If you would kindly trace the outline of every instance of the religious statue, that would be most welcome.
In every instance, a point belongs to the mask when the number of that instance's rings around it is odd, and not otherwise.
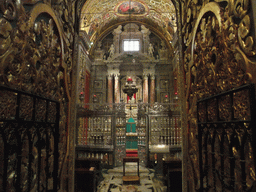
[[[154,57],[153,56],[154,49],[152,44],[150,43],[148,50],[148,54],[150,57]]]
[[[115,49],[113,44],[112,44],[109,50],[109,58],[112,58],[114,54]]]
[[[144,34],[148,34],[149,33],[149,29],[148,29],[143,25],[141,25],[141,32]]]
[[[116,34],[120,34],[122,31],[122,25],[120,25],[115,29],[114,30],[115,35]]]

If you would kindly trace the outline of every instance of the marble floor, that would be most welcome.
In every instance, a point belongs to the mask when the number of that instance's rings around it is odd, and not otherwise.
[[[122,176],[123,178],[123,168],[122,166],[120,167],[116,167],[112,169],[107,169],[102,171],[103,179],[104,177],[103,181],[101,181],[97,187],[97,192],[166,192],[168,187],[164,186],[164,185],[160,176],[156,176],[154,171],[153,169],[149,169],[142,166],[141,165],[139,169],[140,171],[140,184],[135,185],[123,185]],[[126,163],[126,175],[136,175],[137,173],[137,164],[135,163]]]

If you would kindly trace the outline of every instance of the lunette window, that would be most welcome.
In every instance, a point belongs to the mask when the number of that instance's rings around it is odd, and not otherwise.
[[[139,51],[139,40],[125,40],[123,41],[124,45],[124,51]]]

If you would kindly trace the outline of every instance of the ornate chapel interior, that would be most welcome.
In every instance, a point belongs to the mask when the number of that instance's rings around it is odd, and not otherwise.
[[[256,120],[255,84],[256,80],[256,2],[252,0],[70,0],[0,0],[0,191],[12,192],[17,191],[57,191],[61,192],[104,191],[159,191],[163,192],[230,191],[245,192],[256,191]]]

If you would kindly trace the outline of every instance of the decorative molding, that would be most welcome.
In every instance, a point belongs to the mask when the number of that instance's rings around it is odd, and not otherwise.
[[[103,89],[103,81],[101,80],[94,80],[94,89]]]

